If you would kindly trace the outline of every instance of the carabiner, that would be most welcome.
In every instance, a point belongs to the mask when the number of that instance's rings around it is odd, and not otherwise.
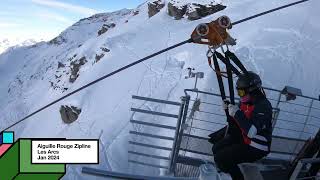
[[[207,57],[209,58],[213,57],[214,54],[216,50],[214,47],[208,46]]]
[[[206,55],[207,55],[208,59],[209,58],[213,57],[214,53],[215,52],[211,52],[213,51],[209,48]]]

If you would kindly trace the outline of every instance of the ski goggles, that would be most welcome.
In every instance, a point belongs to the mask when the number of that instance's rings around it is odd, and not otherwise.
[[[237,87],[237,92],[240,97],[242,97],[246,95],[246,93],[245,89],[238,89]]]

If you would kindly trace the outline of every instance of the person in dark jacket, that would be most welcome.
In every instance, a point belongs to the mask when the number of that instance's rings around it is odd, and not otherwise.
[[[214,159],[218,168],[222,171],[230,174],[233,180],[242,180],[245,178],[237,164],[248,162],[254,162],[268,155],[270,151],[272,136],[272,107],[270,102],[268,101],[262,88],[262,83],[260,77],[256,74],[249,71],[248,73],[240,75],[236,84],[238,94],[240,97],[240,106],[234,105],[224,102],[223,107],[229,110],[229,116],[227,119],[229,127],[227,134],[225,135],[226,128],[224,128],[215,133],[209,135],[210,139],[209,142],[214,144],[213,149]]]

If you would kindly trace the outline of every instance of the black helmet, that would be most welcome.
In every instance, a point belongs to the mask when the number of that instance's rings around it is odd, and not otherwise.
[[[256,89],[260,89],[262,86],[262,82],[260,78],[256,73],[249,71],[246,73],[240,74],[236,83],[237,90],[238,89],[243,89],[250,93],[251,92],[255,91]]]

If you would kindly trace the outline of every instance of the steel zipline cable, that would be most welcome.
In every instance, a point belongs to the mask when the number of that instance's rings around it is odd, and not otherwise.
[[[238,21],[232,23],[232,25],[236,25],[249,20],[265,15],[279,10],[292,6],[302,3],[309,1],[310,0],[302,0],[300,1],[294,2],[286,5],[275,8],[261,13],[248,17]]]
[[[75,90],[50,103],[35,111],[18,121],[4,129],[1,132],[8,130],[11,128],[24,121],[38,113],[49,107],[66,98],[74,94],[91,86],[101,81],[118,73],[129,68],[149,59],[156,56],[168,51],[188,43],[192,43],[194,39],[189,39],[159,51],[127,65],[110,73],[99,78]],[[282,9],[299,4],[310,0],[302,0],[276,8],[257,14],[232,23],[232,25],[240,24],[241,23],[270,13],[278,10]]]
[[[140,63],[158,55],[175,48],[185,44],[188,43],[192,42],[192,39],[188,39],[188,40],[182,42],[175,45],[169,47],[160,51],[150,55],[132,63],[125,66],[112,72],[97,79],[75,90],[52,102],[43,107],[28,115],[22,119],[16,122],[3,130],[2,131],[2,132],[7,130],[18,124],[36,114],[47,108],[60,101],[82,90],[88,88],[88,87],[97,83],[105,79],[122,71]]]

